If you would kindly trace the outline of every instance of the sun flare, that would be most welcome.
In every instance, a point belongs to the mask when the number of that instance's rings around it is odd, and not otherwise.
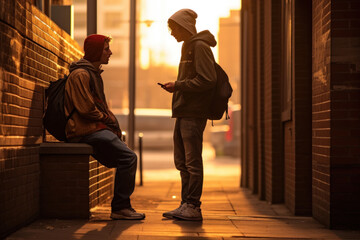
[[[239,10],[241,6],[240,0],[184,0],[180,1],[168,0],[141,0],[140,21],[139,29],[140,39],[140,64],[141,68],[146,69],[151,65],[157,66],[162,65],[177,66],[179,62],[181,45],[170,35],[167,26],[167,21],[170,16],[177,11],[184,8],[189,8],[195,11],[198,15],[196,26],[198,31],[209,30],[215,37],[217,40],[219,31],[219,18],[229,17],[230,13],[230,10]],[[216,46],[213,50],[215,58],[218,59],[218,51]]]

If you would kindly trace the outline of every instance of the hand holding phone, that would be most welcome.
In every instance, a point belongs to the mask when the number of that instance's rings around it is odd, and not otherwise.
[[[173,93],[175,90],[175,82],[168,82],[164,84],[160,83],[156,83],[159,85],[165,90],[171,93]]]

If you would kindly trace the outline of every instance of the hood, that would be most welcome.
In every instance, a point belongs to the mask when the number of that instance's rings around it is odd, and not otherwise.
[[[72,62],[69,69],[70,71],[70,73],[76,69],[79,68],[85,68],[93,72],[97,73],[99,71],[87,60],[82,58],[81,60],[80,58],[80,60],[76,62]]]
[[[201,40],[207,43],[209,46],[214,47],[216,46],[217,42],[215,39],[214,35],[209,32],[211,31],[205,30],[198,33],[188,40],[189,44],[195,41]]]
[[[190,9],[181,9],[172,15],[169,19],[175,22],[181,26],[193,35],[194,35],[197,33],[195,25],[196,23],[197,13]]]

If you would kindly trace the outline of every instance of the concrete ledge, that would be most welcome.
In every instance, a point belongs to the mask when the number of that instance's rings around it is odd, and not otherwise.
[[[73,143],[53,142],[47,142],[45,143],[41,143],[40,146],[40,154],[91,154],[93,153],[93,149],[91,145],[84,143]]]
[[[90,209],[107,201],[113,195],[113,170],[105,167],[92,157],[93,149],[90,145],[82,143],[70,143],[55,142],[51,143],[42,143],[39,150],[40,154],[40,213],[43,218],[72,219],[81,218],[89,218],[90,214]]]

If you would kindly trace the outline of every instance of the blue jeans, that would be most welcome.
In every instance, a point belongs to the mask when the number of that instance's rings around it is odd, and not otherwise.
[[[114,133],[109,130],[101,130],[83,137],[80,140],[80,142],[86,143],[92,146],[95,154],[91,155],[103,165],[109,168],[116,168],[116,171],[114,183],[114,195],[111,203],[112,211],[117,211],[122,209],[131,207],[130,196],[133,192],[135,187],[135,178],[137,166],[137,155],[122,141]]]
[[[176,168],[180,171],[182,188],[181,191],[182,199],[182,203],[190,203],[200,207],[201,203],[200,198],[201,198],[203,185],[203,161],[202,157],[203,135],[207,120],[203,118],[177,118],[176,121],[174,131],[174,159]]]

